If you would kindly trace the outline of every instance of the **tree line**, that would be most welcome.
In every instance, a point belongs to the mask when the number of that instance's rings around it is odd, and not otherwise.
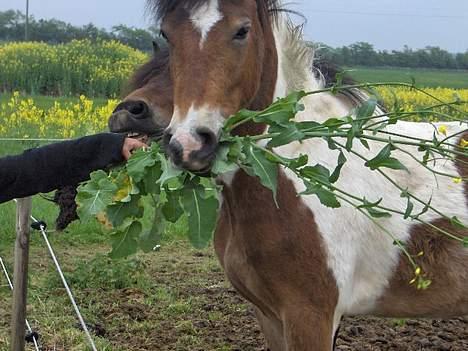
[[[152,51],[152,39],[158,37],[158,32],[154,27],[147,30],[120,25],[115,26],[108,30],[96,27],[93,23],[82,26],[75,26],[60,20],[54,19],[42,19],[36,20],[33,16],[29,16],[29,41],[39,41],[51,44],[59,44],[69,42],[74,39],[109,40],[116,40],[136,49],[144,51]],[[0,11],[0,42],[19,41],[24,41],[26,16],[21,11],[8,10],[6,11]]]
[[[324,44],[313,44],[319,57],[330,61],[340,66],[362,66],[373,67],[382,66],[399,67],[422,68],[451,69],[468,69],[468,50],[464,53],[460,53],[454,54],[435,46],[428,46],[422,49],[415,50],[405,46],[403,50],[394,50],[390,51],[384,50],[375,50],[372,44],[364,42],[359,42],[346,46],[333,48]]]
[[[454,54],[435,46],[431,46],[415,50],[405,46],[403,50],[381,51],[375,49],[372,44],[364,42],[358,42],[347,46],[333,48],[324,44],[313,44],[317,49],[318,56],[340,66],[366,66],[370,67],[379,66],[420,68],[455,69],[468,69],[468,50],[464,53]],[[54,19],[47,20],[43,19],[36,20],[33,16],[29,18],[29,41],[40,41],[52,44],[66,43],[74,39],[109,40],[116,40],[136,49],[148,52],[152,50],[152,40],[159,40],[159,30],[155,27],[151,27],[147,30],[123,25],[117,25],[108,30],[96,27],[93,23],[82,26],[75,26],[60,20]],[[0,41],[24,41],[25,25],[25,15],[19,11],[9,10],[0,12]]]

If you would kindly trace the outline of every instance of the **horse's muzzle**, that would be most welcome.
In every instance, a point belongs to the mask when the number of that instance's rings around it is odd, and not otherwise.
[[[212,131],[207,128],[199,127],[192,131],[180,131],[176,134],[172,134],[170,129],[166,130],[164,134],[163,141],[166,153],[176,167],[183,168],[193,172],[203,172],[208,170],[215,158],[218,142],[216,135]]]

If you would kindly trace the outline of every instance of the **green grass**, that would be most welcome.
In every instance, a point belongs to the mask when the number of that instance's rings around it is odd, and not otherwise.
[[[355,67],[350,69],[349,75],[356,80],[360,82],[369,82],[373,83],[380,82],[412,82],[412,77],[414,77],[418,86],[425,87],[440,87],[460,89],[468,89],[468,71],[464,70],[445,70],[423,69],[399,68],[377,68]]]

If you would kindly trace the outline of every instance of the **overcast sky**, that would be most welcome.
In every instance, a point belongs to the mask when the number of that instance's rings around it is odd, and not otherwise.
[[[452,52],[464,52],[468,50],[468,0],[328,0],[324,1],[308,0],[292,0],[296,4],[287,6],[300,12],[307,18],[306,35],[308,40],[323,42],[332,46],[346,45],[359,41],[371,42],[377,49],[400,49],[405,45],[415,48],[421,48],[427,45],[439,46]],[[37,18],[55,18],[78,25],[93,23],[100,27],[110,28],[114,25],[121,24],[138,27],[147,27],[150,21],[144,15],[144,0],[30,0],[30,12]],[[0,10],[5,10],[10,8],[24,10],[26,0],[0,0]]]

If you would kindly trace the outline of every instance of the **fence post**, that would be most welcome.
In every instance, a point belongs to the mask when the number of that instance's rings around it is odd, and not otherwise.
[[[12,330],[11,337],[11,351],[23,351],[25,347],[25,333],[26,327],[25,322],[26,318],[28,270],[29,250],[30,219],[32,203],[32,198],[17,199],[16,226],[15,259],[14,265],[13,294],[12,324],[11,325]]]

